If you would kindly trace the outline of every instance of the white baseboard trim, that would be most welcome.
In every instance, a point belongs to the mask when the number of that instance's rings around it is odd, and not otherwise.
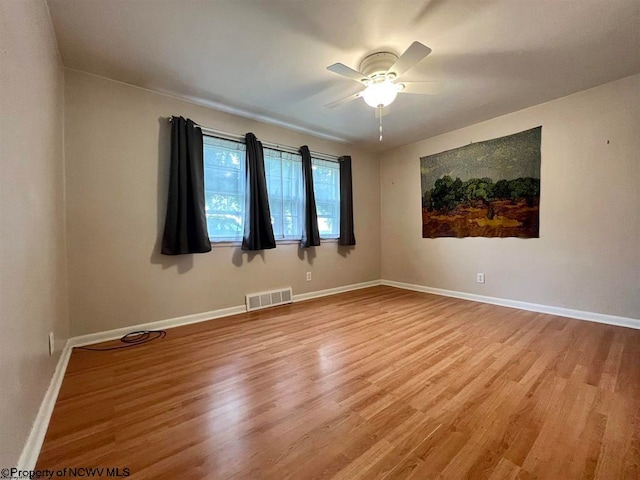
[[[404,289],[444,296],[497,305],[560,316],[606,324],[631,328],[640,329],[640,319],[610,315],[545,305],[474,294],[430,287],[382,279],[379,284]]]
[[[246,313],[246,305],[241,305],[197,314],[189,315],[142,324],[129,326],[107,331],[73,337],[67,341],[59,359],[49,386],[46,392],[26,443],[19,458],[17,468],[24,470],[34,470],[44,440],[53,410],[73,348],[118,339],[130,332],[140,330],[149,330],[168,329],[176,327],[215,319],[243,313]],[[377,280],[300,294],[293,296],[293,301],[298,302],[373,286],[380,285],[380,280]]]
[[[308,300],[312,299],[346,292],[370,287],[381,285],[381,280],[375,280],[373,281],[364,282],[356,284],[352,284],[323,290],[300,294],[293,295],[293,301],[296,302]]]
[[[194,314],[168,319],[124,327],[112,330],[79,336],[71,338],[69,341],[71,347],[83,346],[118,339],[130,332],[141,330],[149,330],[168,329],[190,324],[196,323],[248,312],[245,305],[240,305],[206,312]],[[293,295],[293,301],[298,302],[373,286],[380,285],[380,280],[357,283],[328,289]]]
[[[74,337],[69,340],[71,347],[78,347],[118,339],[130,332],[144,330],[151,330],[168,329],[234,315],[243,313],[247,313],[245,305],[241,305],[200,313],[140,324],[120,328],[111,330]]]
[[[66,370],[70,357],[72,349],[68,340],[58,360],[55,370],[38,412],[27,440],[19,458],[17,466],[18,470],[34,470],[46,434],[49,423]]]

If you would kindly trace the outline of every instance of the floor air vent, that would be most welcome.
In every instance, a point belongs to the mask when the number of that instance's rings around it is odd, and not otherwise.
[[[292,288],[288,286],[288,288],[264,292],[255,293],[246,295],[246,305],[247,311],[251,311],[266,308],[272,306],[280,305],[290,303],[292,303]]]

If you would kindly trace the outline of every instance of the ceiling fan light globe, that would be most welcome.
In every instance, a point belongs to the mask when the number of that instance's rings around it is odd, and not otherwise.
[[[390,82],[386,81],[385,82],[375,83],[367,87],[362,96],[365,102],[370,106],[374,108],[384,107],[392,103],[396,98],[398,91],[398,86]]]

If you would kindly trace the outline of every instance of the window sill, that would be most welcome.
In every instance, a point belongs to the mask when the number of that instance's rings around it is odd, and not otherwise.
[[[213,248],[234,247],[241,247],[242,243],[241,241],[221,241],[211,240],[210,238],[211,247]]]
[[[210,239],[211,244],[212,248],[222,248],[229,247],[233,248],[237,247],[241,247],[243,241],[216,241]],[[299,239],[285,239],[283,240],[276,240],[276,245],[290,245],[299,244],[301,240]],[[321,238],[321,244],[327,244],[338,243],[339,238]]]

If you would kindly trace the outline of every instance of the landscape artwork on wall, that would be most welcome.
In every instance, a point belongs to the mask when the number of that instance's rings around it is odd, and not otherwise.
[[[423,238],[450,237],[506,237],[539,238],[540,171],[541,163],[541,126],[520,133],[472,144],[437,154],[421,157],[422,213]]]

